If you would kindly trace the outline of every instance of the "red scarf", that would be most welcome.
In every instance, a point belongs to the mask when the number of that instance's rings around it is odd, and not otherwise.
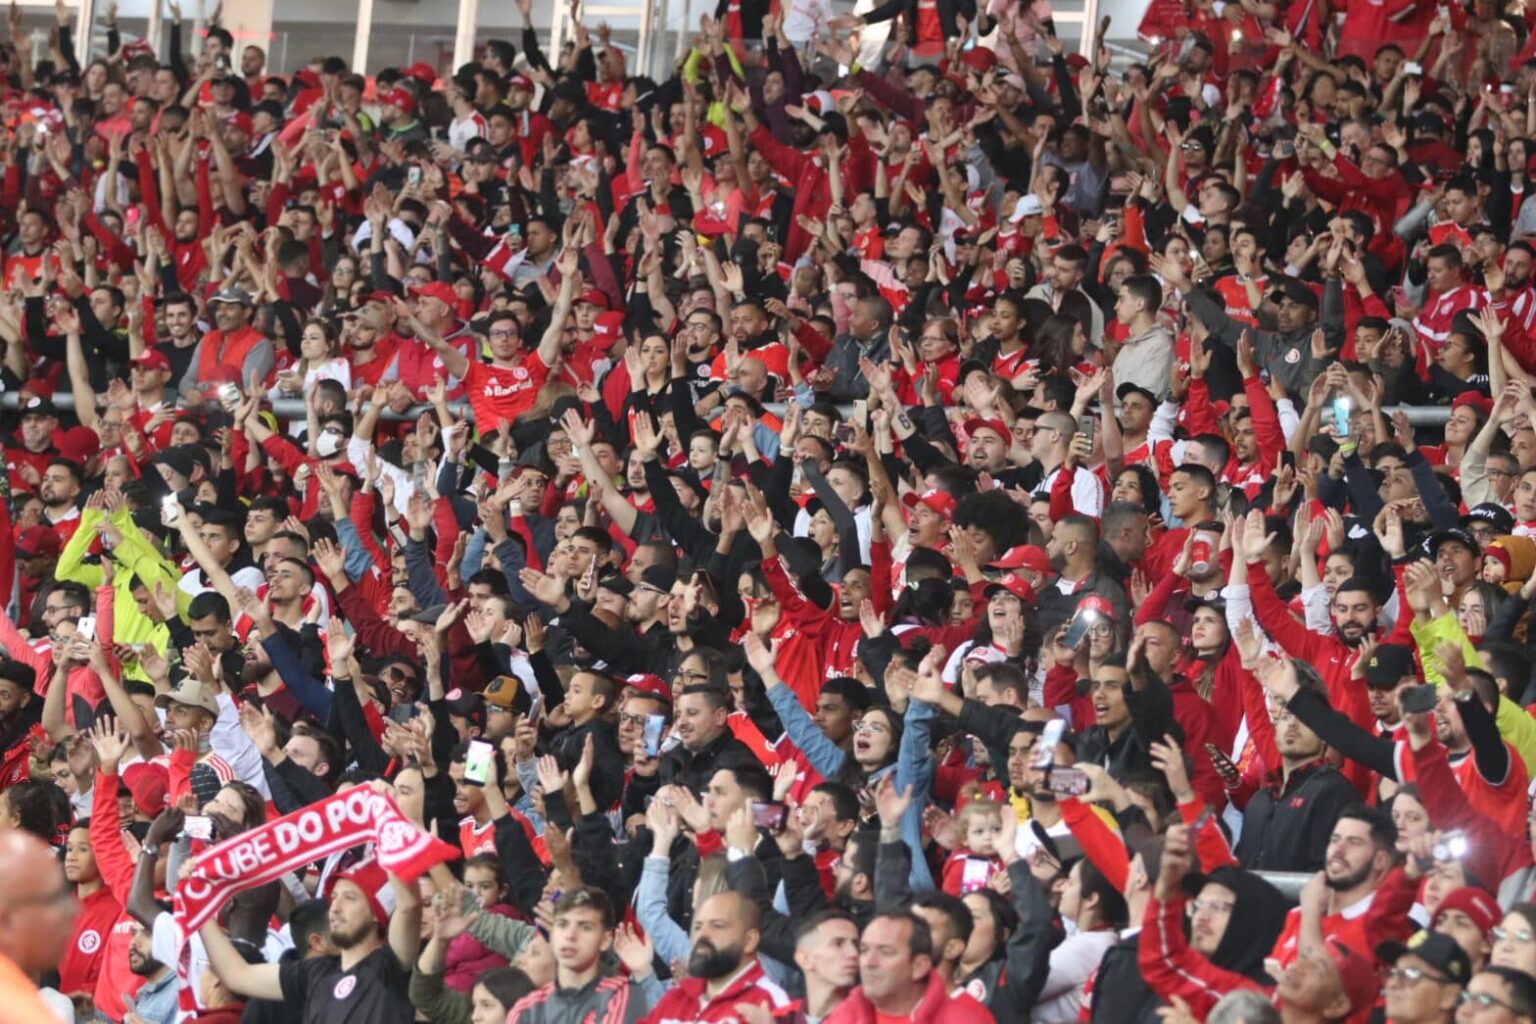
[[[419,829],[402,814],[390,795],[360,786],[308,806],[210,848],[191,861],[191,872],[178,883],[173,896],[174,915],[184,941],[215,915],[222,904],[234,894],[267,884],[330,855],[370,842],[380,867],[410,884],[435,865],[457,858],[458,849]],[[191,991],[187,986],[188,956],[177,957],[183,992]]]

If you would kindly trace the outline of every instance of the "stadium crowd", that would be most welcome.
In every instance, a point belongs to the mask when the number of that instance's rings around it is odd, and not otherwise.
[[[173,2],[165,58],[105,18],[106,52],[82,66],[64,8],[40,58],[12,6],[0,111],[0,381],[6,402],[0,572],[0,1023],[797,1024],[1536,1023],[1536,202],[1536,13],[1515,2],[1155,0],[1140,28],[1151,56],[1116,64],[1095,25],[1088,59],[1068,50],[1040,1],[893,0],[855,16],[816,0],[722,0],[664,81],[634,74],[603,24],[546,53],[527,0],[519,41],[492,40],[450,76],[425,63],[363,77],[329,56],[280,76],[215,21],[191,40]]]

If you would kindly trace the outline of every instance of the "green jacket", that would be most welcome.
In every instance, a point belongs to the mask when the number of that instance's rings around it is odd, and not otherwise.
[[[169,628],[142,613],[132,595],[135,578],[151,588],[157,581],[177,595],[178,611],[184,614],[191,598],[177,586],[182,574],[132,520],[130,510],[125,506],[112,513],[111,522],[121,532],[122,541],[110,552],[114,563],[113,584],[113,624],[111,640],[120,644],[149,644],[163,655],[171,642]],[[103,585],[104,573],[99,565],[86,563],[84,557],[97,536],[95,525],[104,513],[98,509],[82,509],[79,526],[61,552],[55,570],[55,578],[81,583],[94,591]],[[147,681],[147,676],[135,662],[124,667],[126,677]]]
[[[1468,668],[1483,668],[1480,658],[1463,631],[1454,613],[1448,611],[1431,621],[1422,624],[1416,620],[1409,624],[1424,667],[1425,680],[1438,686],[1445,680],[1439,660],[1433,653],[1437,645],[1448,642],[1459,645]],[[1501,735],[1517,752],[1531,777],[1536,778],[1536,720],[1515,702],[1501,695],[1495,714],[1495,722]]]

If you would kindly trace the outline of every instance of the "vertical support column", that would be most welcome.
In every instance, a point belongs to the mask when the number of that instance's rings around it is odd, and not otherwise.
[[[475,40],[479,0],[458,0],[458,15],[451,73],[463,65],[475,60]]]
[[[565,0],[554,0],[550,5],[551,10],[550,41],[549,46],[545,53],[547,59],[553,64],[558,65],[561,49],[566,28],[566,22],[569,12]]]
[[[163,31],[163,0],[150,0],[146,37],[150,43],[158,60],[164,50]],[[271,56],[269,52],[269,67]]]
[[[1083,0],[1083,18],[1081,43],[1079,52],[1091,62],[1095,59],[1094,40],[1098,29],[1099,13],[1099,5],[1098,0]]]
[[[366,72],[373,17],[373,0],[358,0],[357,18],[353,53],[350,67],[355,73],[362,74]]]
[[[656,16],[656,0],[641,0],[636,55],[634,66],[654,76],[653,34]]]
[[[82,68],[88,64],[92,41],[92,31],[94,22],[95,0],[80,0],[77,10],[76,23],[74,27],[76,56]]]

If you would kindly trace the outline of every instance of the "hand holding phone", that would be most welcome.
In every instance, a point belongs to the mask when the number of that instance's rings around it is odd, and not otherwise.
[[[463,777],[466,784],[484,787],[490,779],[492,769],[491,760],[494,755],[494,749],[490,743],[478,739],[470,742],[467,750]]]
[[[658,714],[648,714],[643,728],[643,739],[646,758],[654,759],[660,756],[662,745],[667,729],[667,721],[666,716]]]
[[[1053,768],[1047,779],[1047,786],[1054,793],[1062,795],[1080,796],[1088,792],[1090,785],[1089,777],[1080,769],[1071,767]]]
[[[777,833],[783,830],[787,822],[788,807],[784,804],[776,802],[765,802],[753,801],[752,806],[752,819],[755,827],[767,829],[771,833]]]

